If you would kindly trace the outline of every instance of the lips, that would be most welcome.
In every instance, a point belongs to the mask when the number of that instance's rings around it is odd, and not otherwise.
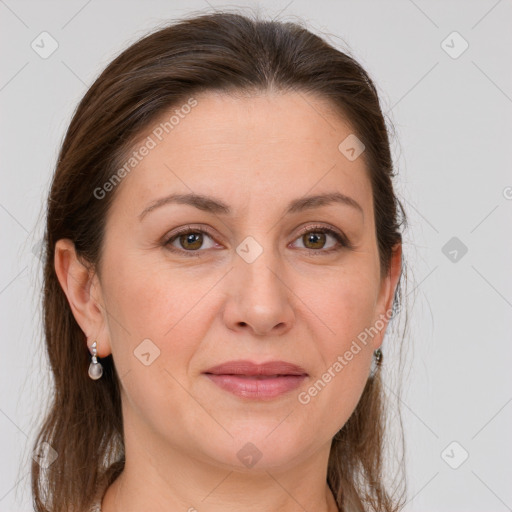
[[[220,388],[244,399],[261,400],[270,400],[296,389],[308,376],[307,372],[301,367],[294,364],[282,361],[275,361],[259,364],[248,361],[231,361],[211,368],[203,373],[215,384]]]
[[[207,370],[203,373],[217,375],[232,375],[252,377],[259,376],[265,377],[272,376],[274,377],[292,375],[292,376],[307,375],[307,373],[303,368],[291,363],[282,361],[273,361],[265,363],[254,363],[250,361],[238,360],[240,361],[231,361],[218,365]]]

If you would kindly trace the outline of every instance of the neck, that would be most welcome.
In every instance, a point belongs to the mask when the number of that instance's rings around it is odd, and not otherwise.
[[[326,482],[327,466],[330,443],[298,464],[284,468],[254,467],[248,470],[216,464],[208,460],[199,460],[179,446],[166,445],[165,450],[153,439],[145,437],[143,446],[131,430],[125,430],[125,469],[105,493],[102,504],[101,512],[138,512],[145,509],[154,512],[182,511],[187,512],[262,512],[295,512],[309,510],[320,512],[338,512],[334,498]]]

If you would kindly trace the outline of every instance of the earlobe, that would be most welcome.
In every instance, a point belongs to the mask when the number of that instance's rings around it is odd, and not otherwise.
[[[100,349],[105,347],[105,343],[98,339],[98,335],[104,330],[105,325],[103,312],[104,308],[101,303],[101,297],[95,298],[92,291],[100,286],[94,286],[95,275],[78,259],[73,241],[66,239],[59,239],[55,245],[55,252],[54,263],[56,274],[62,289],[66,296],[72,312],[75,319],[86,336],[98,340],[98,353],[100,357]]]

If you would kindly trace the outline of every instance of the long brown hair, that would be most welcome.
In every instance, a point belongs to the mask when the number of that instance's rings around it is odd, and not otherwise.
[[[64,237],[74,242],[78,257],[95,272],[99,272],[106,215],[116,195],[115,189],[99,201],[94,191],[107,183],[121,166],[137,137],[171,108],[204,91],[263,91],[271,89],[312,93],[329,101],[335,111],[347,118],[354,132],[366,147],[363,155],[372,187],[381,271],[388,272],[393,247],[401,242],[406,216],[393,188],[394,171],[386,123],[374,83],[358,62],[297,22],[270,21],[226,11],[190,16],[145,36],[118,55],[98,77],[78,105],[62,144],[48,199],[43,261],[44,269],[43,311],[44,333],[54,386],[51,404],[34,443],[36,451],[44,444],[58,456],[49,466],[32,461],[31,480],[35,511],[40,512],[67,512],[71,510],[87,510],[100,483],[111,484],[124,468],[123,422],[121,408],[119,377],[111,355],[101,360],[104,370],[103,378],[93,384],[87,374],[90,358],[85,336],[75,319],[56,275],[54,265],[55,243]],[[369,378],[355,411],[333,440],[328,465],[328,483],[336,499],[339,510],[393,512],[401,509],[405,490],[404,473],[392,487],[385,480],[387,413],[384,384],[380,369]],[[404,261],[393,304],[395,312],[401,308]],[[403,435],[400,421],[401,444],[403,449]]]

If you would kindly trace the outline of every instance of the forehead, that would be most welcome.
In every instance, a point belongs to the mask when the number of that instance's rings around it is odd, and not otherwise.
[[[173,192],[207,194],[225,198],[240,213],[251,204],[268,209],[268,202],[278,205],[308,193],[337,191],[352,197],[366,208],[371,207],[371,191],[363,157],[350,161],[337,146],[354,133],[352,127],[326,100],[306,93],[264,93],[248,95],[207,92],[193,97],[194,103],[186,100],[168,110],[143,133],[131,151],[139,152],[137,161],[120,185],[120,200],[137,208],[165,194]]]

